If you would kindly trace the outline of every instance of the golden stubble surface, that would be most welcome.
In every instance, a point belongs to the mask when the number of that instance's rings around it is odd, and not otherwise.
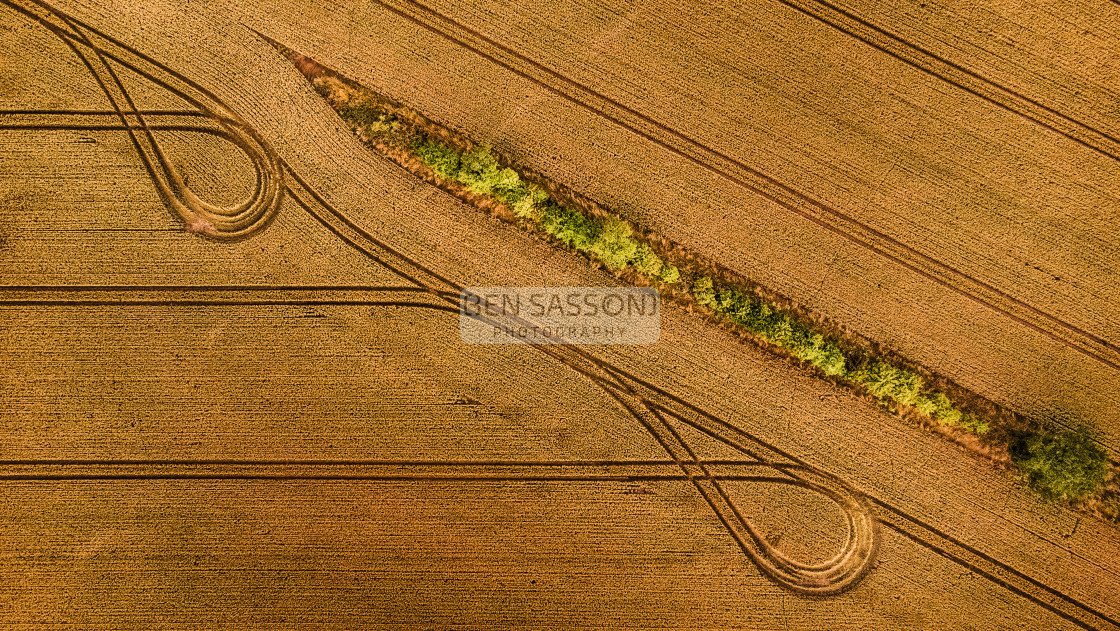
[[[888,11],[852,6],[849,11],[903,41],[863,40],[776,1],[741,9],[728,5],[666,3],[654,7],[593,3],[511,5],[500,2],[466,4],[392,2],[349,8],[328,4],[293,12],[248,8],[237,15],[246,24],[484,141],[634,219],[896,350],[1002,405],[1035,418],[1084,419],[1116,442],[1117,364],[1115,224],[1117,146],[1111,122],[1106,41],[1116,33],[1115,4],[1094,12],[1075,4],[1021,12],[995,5],[974,8],[900,7]],[[753,191],[779,192],[792,210]],[[999,51],[962,59],[962,48]],[[1014,37],[1006,35],[1014,18],[1023,23]],[[988,17],[970,22],[959,16],[971,11]],[[1075,16],[1091,14],[1094,25],[1080,25]],[[741,181],[735,182],[708,169],[713,165]],[[541,86],[537,80],[558,88],[571,100]],[[822,218],[827,228],[798,212]]]
[[[161,202],[121,131],[0,130],[2,284],[9,286],[130,286],[134,295],[166,299],[167,304],[5,305],[0,337],[7,359],[0,369],[3,461],[131,461],[136,471],[222,472],[237,461],[268,460],[261,476],[287,471],[285,462],[332,461],[332,473],[358,471],[355,461],[661,461],[666,455],[633,418],[588,380],[531,348],[463,346],[451,312],[392,306],[203,304],[221,286],[255,286],[271,298],[283,286],[395,286],[400,277],[345,244],[288,197],[269,226],[245,240],[223,243],[188,234]],[[156,479],[5,479],[0,522],[4,626],[12,628],[292,627],[361,628],[1075,628],[1069,621],[886,527],[876,567],[852,590],[826,599],[795,596],[766,579],[742,553],[694,488],[686,481]],[[802,371],[670,309],[656,346],[595,348],[606,359],[944,533],[1115,619],[1120,578],[1110,564],[1120,550],[1116,530],[1040,502],[1010,477]],[[412,259],[464,285],[610,285],[611,277],[460,204],[363,150],[292,68],[225,11],[148,3],[131,9],[78,5],[62,7],[207,87],[249,121],[291,167],[346,217]],[[779,548],[812,563],[830,555],[843,533],[838,512],[818,496],[773,485],[729,482],[727,491]],[[5,86],[36,70],[39,89],[5,91],[3,108],[103,109],[88,76],[47,38],[29,41],[20,19],[4,13],[4,46],[21,52],[26,67],[6,65]],[[165,139],[166,150],[201,189],[234,196],[252,176],[242,155],[184,133]],[[690,436],[700,457],[717,461],[742,455],[703,436]],[[133,90],[157,107],[176,107],[137,78]],[[66,471],[65,467],[30,464],[23,470]]]

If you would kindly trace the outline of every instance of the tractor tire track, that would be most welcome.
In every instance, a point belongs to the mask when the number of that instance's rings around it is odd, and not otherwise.
[[[1028,600],[1085,629],[1120,629],[1120,621],[1055,589],[1019,570],[986,554],[924,521],[872,495],[868,495],[879,521],[888,528],[930,550],[978,574],[1009,591]],[[796,477],[800,468],[818,471],[801,458],[772,445],[678,397],[629,373],[614,368],[624,378],[640,385],[652,408],[672,414],[696,429],[736,449],[753,454],[744,442],[753,444],[755,449],[762,448],[793,464],[779,468],[786,476]],[[1093,561],[1096,567],[1112,575],[1117,574],[1114,569]]]
[[[719,440],[753,444],[787,460],[783,463],[761,457],[744,447],[743,451],[762,465],[784,474],[790,482],[818,492],[841,505],[849,519],[849,541],[830,562],[815,566],[800,564],[763,545],[747,552],[762,571],[783,586],[808,593],[830,594],[851,587],[870,567],[878,542],[877,523],[863,496],[836,477],[816,469],[793,456],[596,357],[579,347],[533,346],[592,380],[623,405],[662,445],[674,464],[699,490],[740,545],[758,535],[718,485],[716,478],[666,420],[667,412],[678,418],[690,417],[694,427]],[[458,312],[458,297],[453,294],[462,288],[384,243],[337,210],[276,156],[255,130],[244,124],[244,133],[255,139],[281,174],[288,172],[291,184],[278,184],[280,192],[289,194],[303,209],[372,262],[385,265],[418,287],[405,290],[431,294]],[[22,0],[34,4],[81,33],[88,32],[116,47],[124,50],[211,99],[213,103],[199,109],[218,108],[218,117],[240,120],[217,99],[178,74],[117,41],[50,8],[40,0]],[[91,61],[78,52],[96,79],[100,80],[123,123],[135,140],[131,115],[142,128],[146,125],[104,58],[119,58],[105,52],[87,36],[60,35],[73,49],[78,47],[66,37],[77,39],[94,51],[130,107],[121,107]],[[1028,577],[1025,588],[1015,584],[998,584],[1043,606],[1059,607],[1115,624],[1110,618]],[[911,519],[916,537],[935,547],[946,537],[928,525]],[[1058,606],[1029,590],[1032,585],[1058,598]],[[994,567],[1027,578],[999,561],[990,560]],[[169,82],[148,76],[167,89],[178,92]],[[972,561],[959,555],[952,558],[963,565]],[[747,476],[743,479],[776,480],[766,476]],[[144,74],[135,63],[120,62]],[[14,0],[1,0],[19,11]],[[868,498],[877,505],[886,506],[882,501]],[[58,25],[39,19],[49,27]]]
[[[181,77],[183,82],[178,89],[141,67],[152,62],[132,49],[83,25],[37,0],[3,0],[3,4],[39,24],[58,37],[86,67],[105,95],[131,140],[134,148],[165,205],[195,231],[218,240],[237,240],[251,235],[268,224],[279,208],[283,186],[278,157],[253,128],[223,105],[214,95]],[[135,105],[109,60],[133,69],[156,84],[180,96],[221,127],[225,137],[243,151],[253,164],[257,177],[254,193],[243,202],[231,207],[217,206],[201,200],[190,190],[181,174],[163,152],[144,116]],[[105,50],[110,47],[117,48],[119,54],[113,55]],[[93,39],[106,42],[99,46]]]
[[[971,94],[1113,160],[1120,161],[1120,138],[1081,122],[1020,92],[1001,85],[969,69],[895,35],[847,10],[823,0],[776,0],[782,4],[931,76]]]
[[[730,156],[706,145],[642,113],[562,75],[467,26],[412,0],[376,0],[387,10],[523,78],[600,117],[788,210],[821,227],[886,259],[1111,368],[1120,372],[1120,346],[1084,329],[1043,311],[983,281],[929,256],[833,207],[821,202]]]

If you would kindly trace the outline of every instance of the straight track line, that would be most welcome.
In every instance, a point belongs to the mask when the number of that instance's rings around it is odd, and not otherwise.
[[[1081,122],[1020,92],[1001,85],[977,73],[893,34],[852,12],[824,0],[776,0],[784,5],[814,19],[910,66],[1034,123],[1113,160],[1120,161],[1120,138]]]
[[[767,199],[817,225],[889,260],[1111,368],[1120,371],[1120,347],[1097,335],[1045,312],[987,283],[939,261],[835,208],[818,201],[739,161],[559,73],[420,3],[410,0],[375,0],[385,9],[593,113],[694,163],[728,181]]]

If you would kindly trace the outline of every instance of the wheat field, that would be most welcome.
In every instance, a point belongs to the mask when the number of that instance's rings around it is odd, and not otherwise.
[[[760,3],[749,11],[714,4],[535,3],[242,3],[151,1],[131,5],[2,0],[0,13],[0,479],[0,619],[6,628],[245,628],[1120,629],[1120,535],[1115,526],[1044,501],[1012,474],[668,303],[656,345],[578,347],[468,346],[459,340],[457,294],[465,286],[617,286],[616,276],[486,215],[366,150],[288,60],[259,35],[293,47],[522,160],[551,176],[1028,416],[1060,408],[1093,424],[1114,456],[1117,443],[1115,321],[1114,175],[1106,69],[1113,18],[1013,38],[1015,57],[988,46],[1008,32],[935,4],[885,9],[803,2]],[[984,49],[963,75],[953,51]],[[1044,13],[1022,13],[1026,25],[1052,24]],[[1120,8],[1067,4],[1076,15]]]

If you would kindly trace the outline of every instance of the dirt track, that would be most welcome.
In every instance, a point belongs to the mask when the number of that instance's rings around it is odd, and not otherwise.
[[[1109,565],[1120,549],[1116,531],[1045,505],[980,462],[761,352],[752,351],[678,313],[667,313],[658,346],[602,349],[600,358],[627,371],[633,387],[668,406],[695,405],[701,428],[724,419],[733,438],[833,474],[869,495],[884,522],[879,562],[851,591],[825,599],[798,599],[759,574],[688,479],[512,482],[450,482],[425,474],[395,480],[354,460],[665,461],[666,455],[632,417],[590,382],[530,348],[487,349],[487,356],[458,344],[452,315],[434,310],[374,305],[369,290],[282,290],[277,285],[394,286],[400,279],[340,241],[333,228],[363,248],[362,230],[393,246],[398,256],[465,285],[606,284],[607,277],[477,214],[364,151],[284,60],[219,15],[194,16],[151,8],[132,15],[76,14],[206,86],[276,150],[289,188],[276,219],[246,240],[220,244],[184,233],[152,187],[121,131],[98,132],[94,142],[60,143],[75,132],[4,130],[4,146],[61,147],[54,156],[41,149],[5,166],[4,206],[6,285],[132,285],[127,293],[90,288],[75,292],[6,290],[4,347],[21,350],[4,374],[7,460],[71,459],[101,461],[70,470],[78,479],[48,480],[49,466],[9,464],[2,549],[12,622],[84,620],[93,626],[142,626],[153,621],[270,626],[379,620],[398,627],[477,622],[480,626],[869,627],[894,628],[1061,628],[1076,621],[1101,629],[1120,614],[1114,597],[1120,579]],[[832,546],[805,544],[800,525],[835,546],[835,516],[772,490],[737,506],[783,506],[757,523],[810,561]],[[277,460],[336,460],[342,475],[369,480],[318,480]],[[182,465],[211,479],[191,481],[155,459],[224,460],[228,464]],[[685,438],[717,461],[739,453],[707,436]],[[272,460],[272,480],[248,479],[235,460]],[[96,231],[78,210],[103,205]],[[228,292],[214,285],[262,285],[254,292]],[[57,558],[45,573],[35,559]]]

